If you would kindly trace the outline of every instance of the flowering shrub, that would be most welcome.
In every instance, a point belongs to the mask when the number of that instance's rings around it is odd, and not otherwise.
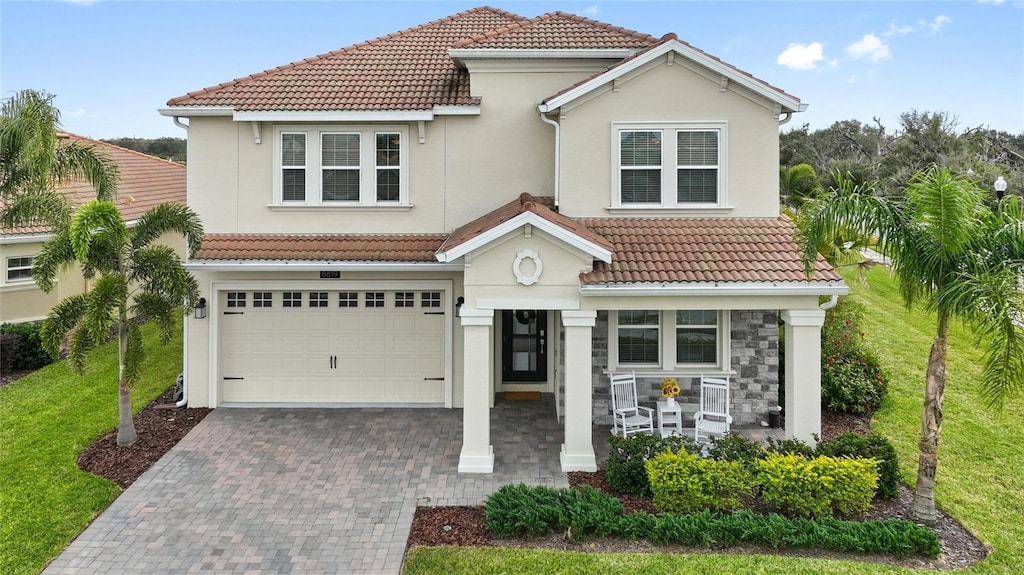
[[[864,333],[860,327],[860,322],[863,315],[863,305],[841,297],[837,304],[826,312],[822,333],[822,403],[824,407],[838,411],[856,414],[870,413],[879,407],[887,389],[887,382],[877,358],[863,346]]]

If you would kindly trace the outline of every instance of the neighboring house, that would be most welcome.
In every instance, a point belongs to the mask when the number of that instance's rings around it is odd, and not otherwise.
[[[3,265],[0,280],[0,323],[16,323],[43,320],[56,303],[69,296],[84,292],[89,285],[76,266],[60,272],[54,289],[46,294],[33,282],[31,272],[32,261],[44,242],[53,236],[52,231],[42,225],[10,229],[0,229],[0,261]],[[171,202],[184,204],[186,196],[186,169],[184,165],[154,157],[106,143],[67,133],[59,133],[60,138],[93,146],[117,163],[119,170],[116,204],[130,227],[147,210],[159,204]],[[62,184],[58,189],[74,205],[80,205],[96,198],[96,190],[86,181]],[[159,242],[174,247],[184,259],[185,255],[185,239],[168,235]]]
[[[491,472],[494,459],[488,420],[496,391],[527,390],[556,393],[565,433],[560,462],[565,470],[595,470],[591,425],[610,422],[609,372],[635,371],[645,400],[654,401],[664,377],[678,377],[691,422],[699,374],[730,375],[735,424],[755,424],[778,401],[779,317],[785,322],[786,434],[807,440],[820,431],[820,297],[847,293],[840,276],[822,260],[806,280],[789,220],[779,215],[779,125],[806,107],[799,99],[671,36],[660,39],[558,11],[532,19],[484,7],[171,99],[162,115],[188,119],[188,204],[200,214],[208,232],[202,249],[188,265],[200,282],[210,315],[187,321],[187,394],[192,406],[386,406],[462,407],[465,415],[459,471]]]

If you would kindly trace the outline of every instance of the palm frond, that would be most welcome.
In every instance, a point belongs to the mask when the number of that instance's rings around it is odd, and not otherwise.
[[[162,245],[151,245],[136,250],[130,259],[128,272],[130,280],[139,283],[143,291],[160,296],[172,306],[185,305],[191,309],[199,296],[197,280],[183,267],[180,257],[172,248]]]
[[[173,337],[176,325],[176,311],[179,306],[154,293],[140,292],[134,298],[134,303],[130,309],[131,314],[137,317],[145,317],[156,324],[159,329],[163,343],[167,343]]]
[[[33,260],[32,265],[32,273],[34,281],[44,292],[49,293],[55,285],[58,275],[61,271],[70,267],[76,260],[68,230],[64,229],[43,244]]]
[[[77,142],[70,142],[59,146],[55,149],[51,173],[51,177],[58,182],[65,182],[83,180],[90,183],[96,189],[96,199],[103,201],[114,201],[116,196],[116,190],[119,174],[118,165],[101,150],[94,146]]]
[[[86,312],[81,321],[82,328],[90,330],[93,340],[102,341],[115,326],[117,311],[126,302],[127,294],[127,284],[123,276],[116,274],[108,274],[100,277],[94,284],[87,296],[85,307]]]
[[[165,203],[157,206],[149,210],[139,218],[133,230],[131,241],[132,249],[137,250],[148,245],[164,234],[170,232],[181,234],[185,238],[189,257],[193,256],[200,249],[203,235],[203,226],[198,216],[191,208],[173,203]]]
[[[77,294],[68,297],[61,301],[51,309],[40,330],[40,340],[45,351],[56,360],[59,356],[63,341],[67,334],[75,328],[84,314],[86,298],[85,294]]]
[[[70,226],[70,237],[77,259],[96,262],[95,258],[90,260],[90,252],[93,245],[98,243],[109,249],[127,244],[128,232],[125,223],[119,211],[113,203],[97,200],[93,200],[80,207],[73,215]]]
[[[60,229],[68,225],[71,211],[65,196],[49,189],[38,191],[30,191],[20,194],[13,194],[2,202],[3,209],[0,213],[0,227],[7,228],[13,228],[31,225],[42,225],[54,229]]]
[[[80,329],[73,330],[70,338],[68,354],[68,360],[74,370],[78,373],[83,373],[85,368],[85,363],[88,352],[95,348],[98,343],[92,336],[91,332],[87,329]]]
[[[145,352],[144,343],[140,327],[134,323],[130,323],[128,327],[126,353],[124,359],[124,370],[122,374],[122,381],[127,387],[131,388],[138,381],[141,370],[142,363],[145,357]]]

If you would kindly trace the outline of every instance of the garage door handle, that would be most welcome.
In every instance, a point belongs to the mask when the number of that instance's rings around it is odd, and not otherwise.
[[[244,313],[245,312],[231,311],[229,312],[224,312],[224,315],[243,315]]]
[[[225,377],[222,379],[227,380],[244,380],[244,377]]]
[[[427,377],[423,379],[425,380],[423,381],[444,381],[445,377]]]
[[[445,315],[445,312],[424,312],[425,315]]]

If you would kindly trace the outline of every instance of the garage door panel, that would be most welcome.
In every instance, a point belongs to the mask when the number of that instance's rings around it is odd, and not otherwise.
[[[444,348],[446,317],[429,308],[397,306],[421,306],[419,291],[411,303],[407,296],[396,297],[394,292],[385,292],[383,308],[366,308],[366,293],[360,291],[356,307],[339,307],[339,293],[327,292],[331,307],[310,308],[308,292],[303,292],[302,303],[308,307],[283,308],[283,292],[275,292],[268,307],[252,308],[258,299],[250,292],[246,301],[250,305],[239,313],[220,316],[221,369],[223,378],[244,376],[243,380],[225,379],[222,384],[222,402],[315,403],[319,402],[356,403],[439,403],[444,401],[444,382],[425,378],[443,378],[445,370]]]

